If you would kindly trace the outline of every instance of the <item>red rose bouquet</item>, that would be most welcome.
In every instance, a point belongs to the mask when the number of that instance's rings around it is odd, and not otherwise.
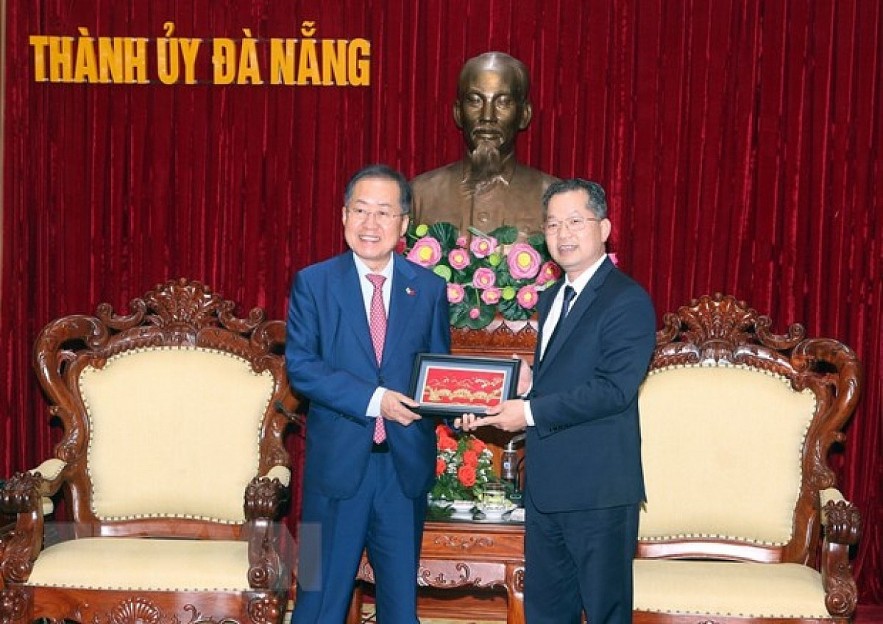
[[[482,441],[469,434],[456,435],[448,425],[440,424],[436,427],[437,442],[436,483],[431,492],[433,500],[471,500],[479,498],[483,488],[487,483],[497,481],[492,465],[492,453]]]

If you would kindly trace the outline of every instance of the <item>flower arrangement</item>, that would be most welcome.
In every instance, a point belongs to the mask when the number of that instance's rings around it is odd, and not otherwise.
[[[488,483],[497,481],[492,465],[492,453],[482,441],[469,434],[456,437],[451,428],[444,424],[439,424],[436,428],[437,443],[436,482],[431,492],[433,500],[469,500],[478,499],[484,486]]]
[[[456,227],[446,221],[430,225],[413,223],[406,232],[404,252],[408,259],[434,271],[448,282],[447,294],[450,305],[451,325],[456,328],[480,329],[488,325],[498,311],[507,320],[524,320],[533,315],[540,291],[547,287],[561,276],[561,268],[551,260],[542,234],[533,235],[526,241],[516,242],[518,235],[517,228],[504,225],[487,234],[473,229],[471,240],[459,235]]]

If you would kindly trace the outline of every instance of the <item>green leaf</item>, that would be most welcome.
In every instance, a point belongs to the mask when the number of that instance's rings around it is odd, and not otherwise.
[[[464,302],[453,304],[450,305],[450,324],[456,328],[462,328],[467,326],[467,321],[469,320],[468,313],[470,306],[466,304],[464,299]]]
[[[494,310],[493,308],[482,303],[479,307],[480,312],[478,317],[474,319],[467,314],[467,319],[465,325],[471,329],[480,329],[485,327],[493,320],[494,314]]]
[[[516,227],[509,225],[502,225],[494,230],[489,234],[492,236],[502,245],[508,245],[514,243],[518,237],[518,230]]]
[[[548,251],[544,235],[541,233],[534,233],[528,237],[527,242],[538,251],[542,255],[546,256],[545,259],[548,259]]]
[[[438,240],[442,248],[443,253],[446,254],[456,247],[456,243],[458,236],[458,229],[450,223],[446,222],[439,222],[430,226],[429,231],[429,235]]]
[[[516,298],[509,300],[501,300],[497,306],[502,316],[509,320],[524,320],[529,318],[535,310],[528,310],[522,307],[518,302]]]

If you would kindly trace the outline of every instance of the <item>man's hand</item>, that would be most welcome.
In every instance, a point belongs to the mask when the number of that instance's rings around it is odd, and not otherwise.
[[[392,390],[386,390],[383,394],[380,407],[381,417],[401,424],[407,426],[417,420],[421,420],[421,416],[407,408],[419,406],[418,402],[403,394]]]
[[[465,414],[455,421],[455,425],[459,426],[465,431],[471,431],[484,426],[493,426],[508,432],[517,432],[525,429],[527,425],[524,413],[524,401],[520,399],[507,400],[498,406],[489,408],[484,416],[479,417],[471,413]]]

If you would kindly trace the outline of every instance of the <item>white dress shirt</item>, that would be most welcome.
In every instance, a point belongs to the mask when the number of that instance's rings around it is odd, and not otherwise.
[[[564,290],[569,285],[574,289],[575,295],[570,306],[570,310],[574,307],[581,293],[587,284],[607,257],[606,253],[581,274],[572,283],[566,276],[564,284],[557,292],[542,328],[543,339],[541,344],[540,359],[545,355],[546,347],[560,317]],[[534,426],[535,423],[530,405],[530,401],[526,401],[524,409],[527,426]]]
[[[374,286],[367,278],[367,274],[378,274],[386,278],[382,286],[382,293],[384,305],[388,318],[392,287],[393,270],[394,264],[392,257],[384,268],[379,272],[372,271],[355,253],[353,256],[358,276],[366,315],[366,319],[370,319],[370,309],[374,291]],[[380,408],[382,398],[387,389],[379,385],[374,392],[368,406],[366,415],[370,418],[381,417]]]

